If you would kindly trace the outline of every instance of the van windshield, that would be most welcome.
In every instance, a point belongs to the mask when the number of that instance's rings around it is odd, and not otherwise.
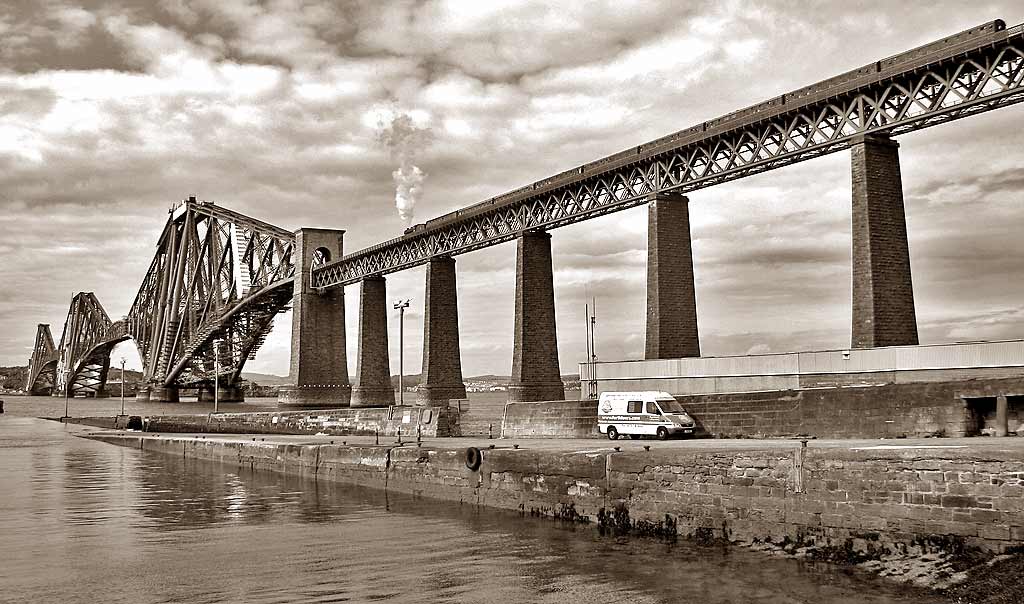
[[[657,401],[658,405],[660,406],[664,413],[670,413],[677,414],[684,413],[684,411],[680,404],[674,399],[666,399],[658,398]]]

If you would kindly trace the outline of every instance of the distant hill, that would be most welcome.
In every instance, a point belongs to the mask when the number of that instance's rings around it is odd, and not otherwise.
[[[258,384],[262,386],[275,386],[290,385],[291,383],[290,377],[286,376],[281,376],[270,374],[266,374],[246,372],[242,372],[241,376],[244,380]]]
[[[25,365],[21,367],[0,367],[0,388],[8,390],[19,390],[24,388],[28,369]],[[268,387],[288,385],[292,382],[288,376],[283,376],[250,372],[242,372],[242,378],[249,382]],[[511,377],[506,375],[485,374],[463,378],[465,382],[486,383],[497,385],[506,385],[511,381]],[[422,380],[422,374],[404,375],[404,384],[407,388],[419,385]],[[126,383],[135,383],[141,381],[142,373],[128,369],[125,373]],[[120,382],[120,367],[112,365],[109,377],[110,381]],[[579,380],[577,375],[563,375],[562,379],[569,382]],[[399,375],[393,375],[391,380],[397,388]]]
[[[20,390],[24,388],[27,380],[28,370],[28,366],[13,366],[11,367],[0,367],[0,388],[7,390]]]
[[[464,381],[471,382],[491,382],[495,383],[506,384],[511,381],[511,376],[502,376],[490,374],[468,377],[464,378]]]

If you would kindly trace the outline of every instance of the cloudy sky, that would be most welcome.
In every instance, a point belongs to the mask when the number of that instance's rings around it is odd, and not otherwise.
[[[346,249],[354,251],[400,234],[406,223],[395,206],[394,170],[417,166],[420,201],[405,210],[417,222],[991,19],[1024,22],[1024,6],[1014,0],[998,2],[641,2],[317,2],[297,0],[82,0],[5,0],[0,24],[0,365],[25,364],[38,322],[50,323],[58,339],[70,299],[76,291],[94,291],[113,319],[126,313],[148,266],[169,205],[191,194],[289,229],[312,225],[347,229]],[[840,153],[690,195],[701,344],[705,355],[847,347],[850,335],[850,182],[848,153]],[[1024,337],[1024,154],[1021,105],[900,138],[917,309],[922,343]],[[598,298],[598,355],[606,360],[642,357],[644,341],[646,210],[639,208],[556,230],[553,239],[560,359],[566,374],[584,357],[584,302]],[[509,373],[511,362],[515,243],[458,257],[464,374]],[[406,317],[407,371],[419,370],[422,327],[423,268],[389,276],[389,296],[413,299]],[[249,370],[287,374],[290,315],[284,315]],[[354,366],[358,288],[347,289],[350,359]],[[391,317],[392,367],[397,373],[397,317]]]

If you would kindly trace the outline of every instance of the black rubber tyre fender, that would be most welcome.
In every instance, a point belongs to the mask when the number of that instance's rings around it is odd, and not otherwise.
[[[482,455],[479,449],[475,447],[467,447],[465,453],[465,466],[472,471],[478,470],[482,461]]]

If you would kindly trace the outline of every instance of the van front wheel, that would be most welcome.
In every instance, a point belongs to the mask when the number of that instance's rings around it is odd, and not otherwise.
[[[657,438],[660,440],[667,440],[669,436],[668,430],[664,427],[659,427],[657,430]]]
[[[607,429],[607,435],[610,440],[617,440],[619,435],[617,429],[613,426],[609,426]]]

